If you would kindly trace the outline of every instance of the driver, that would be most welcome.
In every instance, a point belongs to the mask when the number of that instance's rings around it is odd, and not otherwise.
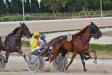
[[[42,52],[40,50],[41,44],[40,39],[39,41],[40,33],[39,32],[35,32],[33,35],[34,38],[30,41],[31,49],[32,52],[36,52],[34,51]]]
[[[43,45],[43,46],[47,44],[46,37],[46,35],[45,34],[41,34],[40,37],[41,44]]]
[[[41,34],[40,37],[40,39],[42,46],[46,46],[48,44],[46,40],[46,35],[45,34]],[[53,48],[52,45],[49,49],[50,52]]]

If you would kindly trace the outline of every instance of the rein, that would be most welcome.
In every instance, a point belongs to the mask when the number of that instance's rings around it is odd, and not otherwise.
[[[82,35],[96,35],[94,34],[79,34]]]

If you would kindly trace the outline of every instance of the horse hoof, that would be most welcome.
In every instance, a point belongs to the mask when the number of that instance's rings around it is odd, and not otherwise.
[[[68,70],[65,68],[64,71],[65,72]]]
[[[8,61],[9,60],[5,60],[4,63],[7,63]]]
[[[45,61],[49,61],[48,57],[46,60],[45,58]]]
[[[86,58],[88,57],[84,57],[85,60],[91,59],[93,57],[89,56],[91,57]]]
[[[88,72],[88,70],[84,70],[84,72]]]
[[[65,70],[67,71],[68,67],[67,66]]]
[[[26,61],[27,63],[27,59],[23,59]]]
[[[97,60],[95,61],[94,59],[93,63],[96,64],[97,64]]]

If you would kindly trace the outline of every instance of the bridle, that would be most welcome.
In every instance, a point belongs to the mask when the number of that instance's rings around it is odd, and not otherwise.
[[[21,25],[23,33],[26,33],[27,38],[29,36],[27,31],[24,30],[24,26],[26,25],[22,26]]]

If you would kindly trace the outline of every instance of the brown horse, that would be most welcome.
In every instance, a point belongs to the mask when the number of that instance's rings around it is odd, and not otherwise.
[[[12,33],[8,34],[8,36],[6,38],[5,42],[4,42],[4,47],[3,47],[3,44],[0,42],[1,45],[0,45],[1,47],[0,47],[0,50],[2,50],[2,51],[6,51],[6,55],[5,56],[6,56],[6,61],[5,61],[7,63],[8,62],[8,58],[10,53],[12,53],[12,52],[17,52],[20,53],[24,58],[25,61],[27,61],[27,59],[24,53],[22,52],[21,47],[22,46],[22,42],[21,39],[23,35],[26,36],[27,38],[31,38],[32,36],[31,33],[30,33],[29,28],[24,23],[20,23],[21,26],[16,28]],[[0,41],[1,41],[1,40]]]
[[[48,58],[51,63],[61,52],[63,57],[68,53],[68,51],[73,53],[70,63],[66,66],[66,71],[70,65],[73,61],[76,55],[79,54],[80,54],[84,69],[84,71],[87,71],[85,67],[85,63],[84,58],[85,55],[83,55],[91,52],[94,52],[95,56],[95,62],[97,58],[96,53],[96,51],[92,49],[89,49],[89,42],[92,36],[93,37],[96,39],[100,39],[98,38],[102,37],[102,34],[98,27],[92,22],[90,22],[92,23],[81,30],[81,31],[71,36],[73,36],[72,42],[73,50],[72,50],[71,46],[71,42],[68,42],[66,38],[67,36],[65,35],[57,37],[51,40],[50,43],[57,40],[61,38],[65,38],[52,44],[53,48],[53,50],[50,54],[49,52]],[[47,48],[42,54],[42,55],[46,53],[47,52]]]

